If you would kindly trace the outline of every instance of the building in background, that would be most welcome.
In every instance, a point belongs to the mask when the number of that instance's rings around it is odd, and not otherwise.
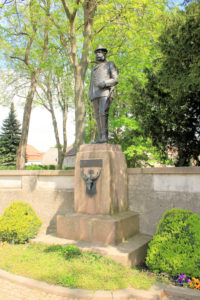
[[[67,148],[63,163],[63,166],[70,167],[75,167],[75,161],[76,155],[75,150],[72,144],[71,146]]]
[[[57,148],[50,148],[43,154],[42,165],[57,165],[58,159],[58,152]],[[75,151],[73,147],[73,145],[72,145],[67,148],[63,163],[63,166],[68,167],[74,167],[75,165]]]
[[[58,159],[58,149],[56,148],[50,148],[44,153],[42,161],[42,165],[57,165]]]
[[[39,151],[34,147],[31,145],[27,145],[26,148],[26,165],[30,165],[34,164],[41,165],[42,163],[42,161],[44,153],[43,153]]]

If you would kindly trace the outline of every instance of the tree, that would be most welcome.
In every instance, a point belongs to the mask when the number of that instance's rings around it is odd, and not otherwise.
[[[58,152],[58,158],[57,169],[62,169],[62,166],[67,146],[67,123],[68,113],[69,107],[73,105],[72,103],[73,89],[73,77],[66,62],[60,61],[62,62],[58,62],[58,54],[57,56],[57,60],[50,71],[43,71],[41,75],[37,90],[37,96],[34,102],[41,105],[48,110],[51,115]],[[63,144],[62,146],[55,112],[55,108],[59,108],[62,113],[62,130]]]
[[[118,87],[121,102],[120,107],[126,106],[127,113],[130,106],[130,81],[131,75],[138,75],[144,82],[144,77],[142,71],[146,65],[151,64],[152,59],[156,56],[155,41],[162,26],[162,15],[165,10],[165,0],[155,0],[151,1],[147,0],[138,1],[128,0],[117,0],[113,1],[107,0],[73,0],[69,1],[63,0],[57,1],[53,0],[45,1],[31,0],[34,4],[32,9],[36,27],[39,22],[37,18],[41,13],[41,9],[54,25],[54,30],[51,26],[51,36],[49,44],[50,48],[56,46],[60,51],[60,48],[65,49],[66,59],[70,61],[74,77],[74,94],[75,110],[76,132],[76,149],[84,142],[84,125],[85,113],[89,113],[88,119],[92,129],[87,127],[93,140],[94,136],[94,123],[91,114],[91,104],[87,105],[88,112],[85,109],[84,94],[88,76],[87,72],[90,56],[91,42],[93,50],[100,42],[109,49],[109,59],[114,60],[116,64],[120,69],[120,83]],[[40,41],[40,47],[42,44],[42,27],[39,27],[40,39],[35,38],[38,32],[38,29],[34,36],[34,41]],[[23,37],[28,39],[28,36],[20,34],[20,38]],[[48,3],[51,3],[51,9],[49,9]],[[34,54],[34,58],[39,57],[38,55]],[[33,49],[40,49],[35,46]],[[36,52],[30,51],[32,54]]]
[[[76,122],[76,149],[84,142],[84,120],[85,116],[84,91],[87,75],[87,70],[90,56],[91,42],[94,49],[98,44],[103,43],[110,51],[109,55],[113,56],[117,54],[117,58],[124,67],[122,72],[127,75],[133,70],[136,63],[135,57],[144,63],[146,60],[147,53],[141,51],[146,44],[151,44],[153,39],[156,35],[154,30],[157,25],[162,23],[158,21],[160,16],[160,12],[164,9],[163,0],[155,1],[151,1],[145,0],[141,3],[130,0],[122,0],[112,1],[106,0],[96,1],[98,0],[70,1],[61,0],[55,2],[54,10],[51,13],[50,19],[56,27],[63,46],[65,47],[67,58],[69,57],[73,69],[74,75],[75,120]],[[131,67],[130,60],[135,63]],[[138,53],[141,57],[140,59],[137,57]],[[46,2],[42,0],[43,5]]]
[[[25,165],[26,148],[28,137],[29,128],[32,104],[39,78],[40,73],[44,65],[48,50],[49,19],[50,0],[47,0],[46,5],[46,14],[41,10],[36,0],[31,0],[27,3],[23,3],[22,1],[12,1],[7,4],[5,0],[3,14],[1,22],[1,32],[4,39],[3,43],[4,56],[6,60],[13,59],[12,67],[16,72],[20,72],[27,76],[30,80],[30,84],[28,90],[25,103],[21,137],[19,147],[17,153],[17,158],[16,165],[17,169],[23,169]]]
[[[73,69],[74,77],[74,86],[75,108],[76,132],[76,137],[75,146],[77,150],[80,145],[84,143],[84,119],[85,115],[84,98],[84,83],[86,71],[88,66],[89,54],[91,43],[92,38],[93,24],[95,13],[98,3],[96,0],[86,0],[82,1],[78,0],[74,1],[70,1],[60,0],[59,3],[56,0],[55,6],[55,10],[51,12],[51,20],[57,29],[61,42],[64,47],[66,51],[67,59],[70,58],[71,65]],[[45,6],[45,0],[41,1]]]
[[[0,165],[7,166],[14,166],[16,163],[16,155],[17,149],[19,145],[21,134],[20,124],[17,119],[15,113],[14,104],[12,103],[10,107],[10,110],[8,118],[3,121],[3,124],[1,129],[0,140]]]
[[[199,149],[200,139],[200,104],[199,100],[200,96],[200,64],[199,66],[200,56],[199,50],[200,44],[200,37],[199,33],[200,23],[200,4],[194,2],[186,7],[185,11],[180,11],[171,19],[161,35],[158,44],[162,54],[159,60],[155,61],[153,69],[147,71],[148,81],[144,90],[141,90],[141,96],[139,100],[135,102],[135,109],[137,116],[141,119],[146,133],[152,138],[153,144],[163,151],[167,152],[170,148],[178,151],[176,166],[185,166],[190,165],[191,158],[196,165],[200,165],[200,153]]]
[[[123,152],[125,153],[129,167],[136,167],[147,165],[154,165],[156,160],[165,164],[166,157],[157,151],[150,140],[145,134],[135,115],[133,107],[133,89],[134,91],[134,99],[138,98],[137,88],[145,85],[146,80],[144,69],[152,65],[152,61],[159,55],[160,50],[157,49],[157,41],[164,25],[163,18],[171,13],[167,8],[167,3],[163,1],[140,1],[138,2],[125,0],[123,1],[114,1],[108,5],[98,7],[96,14],[98,21],[94,22],[93,50],[100,43],[107,47],[108,51],[108,60],[113,60],[119,69],[119,83],[115,89],[115,96],[109,112],[109,139],[111,143],[117,143],[122,145]],[[94,138],[95,127],[90,103],[85,98],[86,106],[86,119],[87,125],[86,127],[87,141]]]

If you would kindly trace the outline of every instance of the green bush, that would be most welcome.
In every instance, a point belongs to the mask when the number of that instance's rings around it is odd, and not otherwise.
[[[155,272],[165,272],[172,275],[180,274],[184,274],[188,276],[200,277],[200,216],[191,212],[187,210],[172,209],[164,214],[158,225],[157,231],[152,240],[149,244],[149,248],[147,252],[146,264],[149,268]]]
[[[60,246],[62,245],[51,245],[44,251],[47,252],[54,252],[62,255],[64,258],[69,260],[78,256],[82,254],[81,250],[76,246],[72,245]]]
[[[16,166],[4,166],[0,165],[0,170],[16,170]]]
[[[30,205],[26,203],[22,202],[12,202],[6,209],[0,219],[0,241],[6,241],[10,243],[26,243],[38,233],[42,223]]]
[[[29,165],[24,168],[27,170],[56,170],[56,165],[39,165],[31,164],[33,165]]]
[[[33,165],[29,165],[24,168],[27,170],[56,170],[57,168],[57,166],[55,165],[37,165],[31,164]],[[70,167],[62,166],[62,170],[67,170],[74,169],[74,167]]]

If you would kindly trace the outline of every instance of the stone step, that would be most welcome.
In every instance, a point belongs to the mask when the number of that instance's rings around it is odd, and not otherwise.
[[[124,242],[115,246],[109,245],[104,245],[82,241],[77,241],[68,239],[60,238],[56,236],[50,235],[39,235],[31,242],[41,242],[47,244],[56,244],[63,245],[72,244],[77,246],[84,251],[92,251],[113,259],[117,262],[125,266],[129,267],[137,265],[144,261],[146,254],[147,247],[149,242],[152,238],[152,236],[140,233],[138,233],[131,238]]]
[[[100,246],[96,247],[92,247],[92,251],[94,251],[107,257],[111,258],[117,262],[120,263],[125,266],[130,267],[138,265],[144,262],[146,255],[148,244],[151,240],[152,236],[140,233],[139,233],[122,243],[115,246],[110,246],[104,247]]]
[[[76,240],[85,241],[93,243],[98,243],[106,245],[117,245],[131,237],[139,232],[139,214],[128,210],[127,212],[125,212],[110,216],[111,215],[93,215],[89,214],[69,213],[65,215],[57,215],[57,236],[59,237]]]

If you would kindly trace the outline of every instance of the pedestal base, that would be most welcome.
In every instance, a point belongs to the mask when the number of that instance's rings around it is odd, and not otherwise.
[[[146,256],[147,247],[149,242],[153,237],[145,234],[139,233],[123,243],[116,245],[102,245],[97,243],[93,243],[68,239],[60,238],[56,237],[52,235],[39,235],[30,242],[50,244],[49,245],[53,244],[58,245],[74,245],[78,246],[81,250],[86,251],[90,251],[95,252],[110,258],[123,265],[127,267],[131,267],[143,263]]]
[[[77,213],[86,214],[90,214],[113,215],[122,212],[127,211],[128,207],[127,186],[127,169],[125,156],[122,152],[120,145],[102,144],[90,144],[88,145],[82,145],[76,156],[75,173],[74,207],[74,211]]]
[[[77,214],[78,213],[71,214],[67,214],[63,216],[57,216],[57,236],[68,239],[84,241],[101,244],[108,245],[116,245],[126,240],[130,237],[139,232],[138,214],[133,212],[125,212],[117,215],[112,216],[104,215],[99,215]]]

